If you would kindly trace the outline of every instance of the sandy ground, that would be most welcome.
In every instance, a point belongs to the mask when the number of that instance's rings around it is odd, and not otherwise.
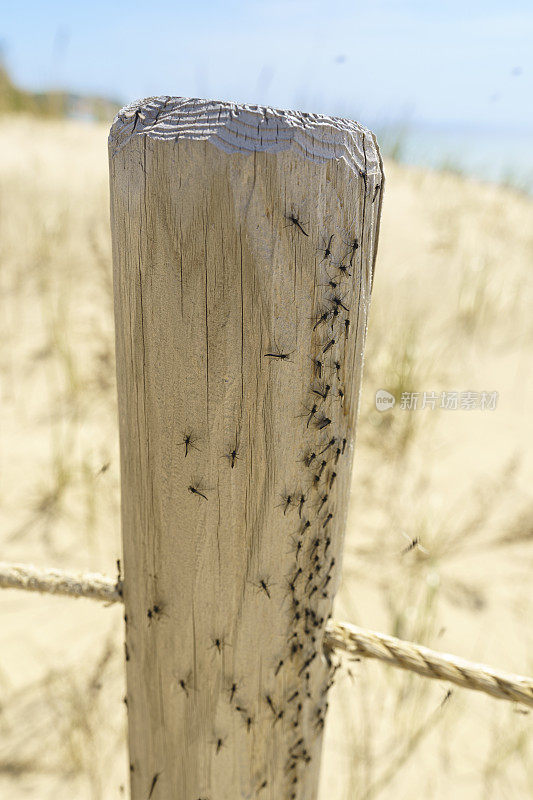
[[[533,544],[533,417],[533,331],[532,314],[533,201],[514,192],[445,175],[388,164],[382,233],[372,305],[343,582],[335,616],[516,672],[533,674],[531,635]],[[0,558],[114,573],[119,553],[119,493],[105,128],[4,118],[0,131],[0,408]],[[0,798],[77,799],[123,798],[126,775],[120,610],[86,602],[37,597],[6,590],[0,598]],[[528,738],[533,717],[506,703],[457,689],[441,708],[447,687],[370,662],[355,665],[331,694],[320,800],[363,798],[530,798],[533,794],[533,752]],[[496,410],[401,410],[401,392],[455,391],[498,391]],[[376,390],[387,389],[398,398],[394,409],[382,414],[375,409]],[[423,547],[401,555],[410,538],[419,536]]]

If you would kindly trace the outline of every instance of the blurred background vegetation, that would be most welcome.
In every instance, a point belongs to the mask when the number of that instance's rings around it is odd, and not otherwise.
[[[0,61],[0,114],[15,113],[22,113],[34,115],[43,118],[84,118],[89,120],[101,122],[111,120],[122,104],[102,97],[78,94],[61,90],[53,90],[37,92],[28,91],[17,86],[11,77],[6,64]]]

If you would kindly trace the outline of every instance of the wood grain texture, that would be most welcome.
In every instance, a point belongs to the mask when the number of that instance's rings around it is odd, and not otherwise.
[[[315,798],[331,668],[321,646],[339,577],[367,318],[378,232],[383,176],[375,138],[351,121],[257,107],[163,97],[129,106],[117,116],[110,134],[111,207],[115,279],[116,338],[122,472],[122,509],[131,790],[133,800],[227,800],[237,798],[311,800]]]

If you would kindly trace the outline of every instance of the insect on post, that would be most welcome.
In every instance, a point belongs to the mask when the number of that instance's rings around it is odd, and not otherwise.
[[[122,516],[131,796],[135,800],[259,798],[266,800],[312,800],[316,797],[327,699],[335,671],[321,645],[339,579],[367,319],[378,236],[383,174],[374,135],[354,122],[324,116],[227,103],[160,97],[123,108],[112,126],[109,143],[122,489]]]

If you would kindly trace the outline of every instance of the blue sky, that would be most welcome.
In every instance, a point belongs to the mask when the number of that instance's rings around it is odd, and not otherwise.
[[[63,86],[76,91],[104,93],[124,102],[155,94],[185,95],[252,102],[351,116],[371,125],[395,120],[533,132],[533,2],[523,0],[406,0],[351,0],[230,0],[221,3],[208,0],[141,2],[34,0],[11,2],[0,0],[0,35],[5,59],[15,79],[27,88]]]

